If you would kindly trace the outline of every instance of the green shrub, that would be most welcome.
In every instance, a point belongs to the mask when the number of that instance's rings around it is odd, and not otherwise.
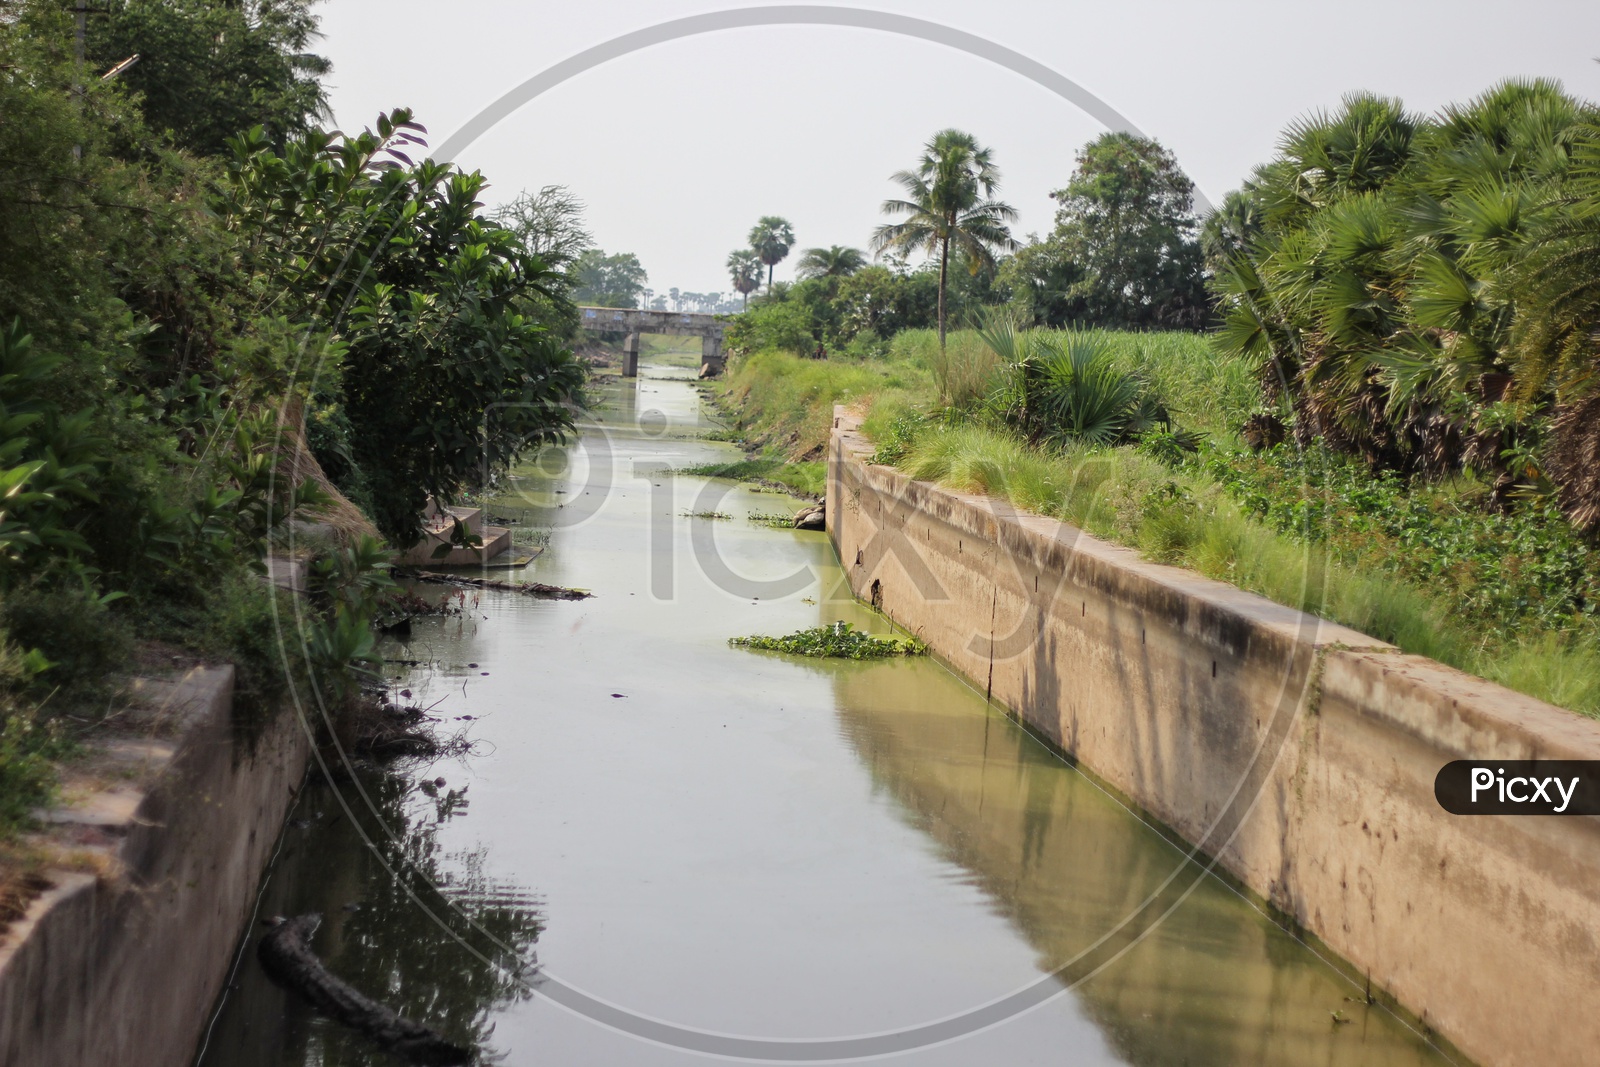
[[[131,658],[132,640],[126,622],[114,616],[102,600],[79,586],[48,587],[35,584],[8,591],[0,602],[0,623],[6,632],[38,652],[52,666],[40,674],[37,683],[57,692],[53,704],[73,706],[109,696],[110,675],[126,668]]]

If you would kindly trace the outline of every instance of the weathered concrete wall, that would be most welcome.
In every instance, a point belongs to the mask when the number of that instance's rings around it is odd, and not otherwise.
[[[1287,914],[1471,1058],[1489,1064],[1594,1063],[1600,1039],[1600,818],[1457,816],[1439,809],[1431,787],[1440,766],[1458,758],[1600,758],[1600,725],[1191,572],[1154,564],[1056,521],[1012,512],[1000,502],[919,483],[868,461],[871,448],[841,409],[829,451],[828,526],[854,594],[871,600],[1014,713]]]
[[[233,669],[195,668],[175,682],[145,683],[130,731],[103,743],[64,785],[65,805],[53,814],[52,846],[67,848],[81,870],[47,871],[50,888],[0,940],[0,1064],[33,1067],[176,1067],[190,1062],[251,908],[262,871],[309,756],[309,744],[294,714],[279,714],[263,725],[236,720],[233,707]]]

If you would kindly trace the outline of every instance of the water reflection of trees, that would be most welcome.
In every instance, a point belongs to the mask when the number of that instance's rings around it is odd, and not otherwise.
[[[836,692],[842,730],[882,788],[895,797],[908,821],[930,836],[947,859],[971,873],[990,899],[1036,950],[1040,969],[1052,972],[1085,950],[1139,905],[1179,863],[1182,854],[1001,715],[984,713],[982,702],[932,663],[890,662],[837,673]],[[1073,992],[1125,1060],[1135,1064],[1230,1065],[1244,1063],[1344,1065],[1438,1064],[1446,1062],[1391,1016],[1345,999],[1354,991],[1317,958],[1220,883],[1207,879],[1147,938]],[[1335,1024],[1333,1011],[1352,1022]]]
[[[263,896],[263,915],[320,912],[325,919],[312,944],[333,972],[375,998],[459,1041],[489,1052],[495,1014],[529,995],[526,983],[542,921],[538,898],[489,874],[485,847],[446,853],[440,829],[467,811],[466,790],[441,789],[425,796],[406,775],[383,772],[364,777],[360,783],[371,800],[371,809],[350,782],[339,787],[355,817],[347,817],[327,784],[309,786],[295,806],[282,851]],[[322,1018],[268,982],[254,959],[254,937],[200,1067],[284,1067],[307,1064],[336,1067],[395,1063],[364,1038]]]

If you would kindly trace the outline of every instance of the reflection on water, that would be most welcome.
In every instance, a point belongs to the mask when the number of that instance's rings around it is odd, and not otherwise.
[[[463,618],[419,620],[401,657],[431,664],[405,676],[418,701],[483,742],[475,755],[429,768],[363,772],[358,785],[307,788],[264,888],[263,914],[322,911],[327,919],[314,944],[336,974],[454,1040],[476,1040],[488,1059],[514,1064],[687,1065],[702,1058],[602,1028],[539,997],[533,968],[639,1014],[712,1031],[767,1037],[833,1037],[915,1026],[998,999],[1053,971],[1100,938],[1182,863],[1182,854],[932,660],[855,663],[804,661],[728,648],[731,635],[785,632],[841,618],[880,632],[888,624],[839,594],[841,576],[824,537],[757,526],[742,517],[775,510],[772,496],[664,471],[738,456],[736,449],[694,438],[704,421],[684,371],[658,372],[616,392],[582,445],[524,466],[492,509],[549,518],[552,542],[525,577],[593,589],[595,600],[560,604],[486,592]],[[1430,1064],[1444,1061],[1393,1016],[1348,999],[1359,992],[1218,881],[1206,877],[1152,933],[1090,978],[1026,1015],[967,1038],[899,1058],[922,1067],[986,1064]],[[249,953],[215,1026],[202,1067],[342,1067],[396,1062],[305,1010],[266,982]],[[750,595],[747,585],[804,573],[804,588],[779,596]],[[691,519],[708,502],[731,520]]]
[[[345,781],[337,792],[316,775],[292,808],[276,862],[264,887],[261,916],[321,913],[325,918],[312,944],[334,973],[412,1018],[421,1019],[450,1037],[493,1053],[493,1014],[527,995],[527,984],[507,966],[486,965],[485,960],[532,960],[541,925],[539,902],[530,892],[486,876],[482,847],[449,853],[439,841],[441,827],[466,810],[467,795],[448,786],[420,791],[408,776],[370,771],[357,783]],[[278,1067],[285,1064],[352,1065],[386,1062],[367,1040],[321,1017],[267,979],[253,957],[254,938],[209,1037],[204,1063],[237,1067]],[[352,802],[347,814],[340,793]]]
[[[1183,854],[1082,775],[1068,768],[1033,737],[979,700],[951,701],[945,681],[924,665],[892,662],[838,675],[836,683],[841,726],[878,781],[903,806],[905,818],[936,841],[951,861],[971,872],[998,908],[1033,945],[1041,972],[1060,969],[1136,908],[1178,865]],[[1359,992],[1215,878],[1207,878],[1143,941],[1074,991],[1122,1057],[1134,1064],[1417,1064],[1439,1062],[1433,1050],[1386,1012],[1357,1002]]]

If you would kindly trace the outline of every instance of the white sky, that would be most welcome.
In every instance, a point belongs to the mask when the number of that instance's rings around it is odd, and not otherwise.
[[[929,135],[946,125],[967,129],[992,148],[1004,178],[1000,194],[1021,212],[1017,235],[1050,229],[1054,205],[1046,196],[1071,176],[1074,153],[1101,128],[1068,103],[1003,68],[937,45],[869,30],[778,27],[725,31],[656,46],[583,73],[531,102],[467,149],[457,162],[488,174],[491,203],[548,183],[567,184],[589,204],[589,225],[603,249],[638,253],[656,292],[730,290],[723,263],[761,214],[790,218],[800,248],[844,243],[864,248],[895,170],[911,166]],[[1600,4],[1592,0],[1386,0],[1231,0],[1056,2],[1033,0],[872,0],[869,6],[938,22],[988,38],[1047,64],[1097,96],[1170,148],[1207,197],[1216,202],[1269,154],[1286,123],[1360,88],[1401,97],[1416,110],[1469,98],[1508,75],[1556,77],[1577,95],[1600,100]],[[331,94],[337,120],[346,130],[367,126],[381,109],[412,106],[435,145],[501,94],[555,62],[625,32],[687,15],[749,5],[755,0],[532,0],[325,0],[321,52],[332,58]],[[777,277],[789,277],[797,255],[791,253]]]

